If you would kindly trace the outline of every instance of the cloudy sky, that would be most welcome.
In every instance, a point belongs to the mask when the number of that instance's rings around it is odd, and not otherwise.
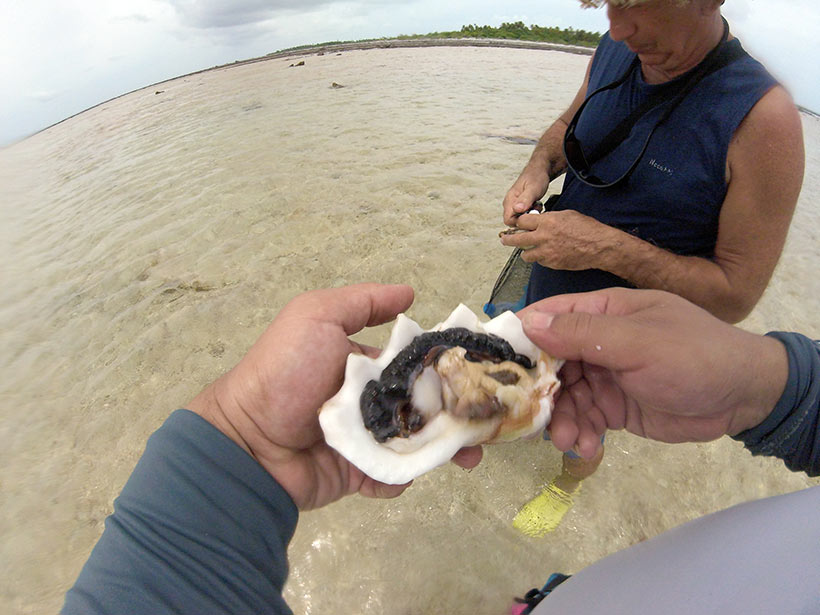
[[[600,31],[607,30],[606,9],[582,10],[575,0],[306,0],[0,0],[0,145],[5,145],[103,101],[156,82],[212,66],[255,57],[292,46],[338,40],[351,40],[460,29],[465,24],[498,25],[506,21]],[[820,3],[816,0],[727,0],[723,11],[746,48],[763,62],[792,91],[797,103],[820,113]]]

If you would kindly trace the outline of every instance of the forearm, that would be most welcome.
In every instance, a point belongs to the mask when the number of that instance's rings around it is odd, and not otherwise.
[[[589,268],[602,269],[625,279],[638,288],[664,290],[681,296],[727,322],[734,323],[743,319],[754,305],[760,295],[754,284],[736,282],[723,266],[716,261],[701,257],[677,255],[618,229],[607,227],[606,237],[601,243],[601,248]]]
[[[563,116],[554,122],[543,134],[539,140],[526,167],[546,172],[551,182],[566,171],[566,161],[563,151],[563,139],[568,125]]]
[[[66,597],[63,613],[107,613],[122,612],[165,613],[291,613],[280,595],[287,573],[286,548],[295,528],[298,513],[289,496],[256,461],[206,421],[186,410],[176,411],[149,440],[142,457],[115,504],[113,513],[106,521],[106,528],[75,584]]]
[[[534,150],[528,163],[527,168],[540,172],[546,171],[547,175],[551,181],[563,174],[566,170],[567,166],[563,148],[564,137],[570,121],[585,99],[593,57],[588,64],[583,82],[569,107],[542,135]]]

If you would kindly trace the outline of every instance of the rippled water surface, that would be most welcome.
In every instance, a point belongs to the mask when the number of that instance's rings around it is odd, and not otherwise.
[[[370,280],[411,283],[418,293],[410,315],[429,328],[461,301],[479,311],[508,252],[497,241],[501,200],[543,129],[569,102],[580,81],[588,57],[552,51],[430,48],[359,51],[270,60],[184,77],[110,101],[0,152],[2,294],[0,298],[0,429],[1,495],[0,610],[7,613],[55,613],[102,529],[104,519],[151,433],[169,413],[234,364],[288,299],[311,288]],[[526,539],[510,527],[513,515],[558,469],[561,455],[543,442],[489,447],[481,466],[470,472],[447,466],[420,478],[403,498],[385,502],[353,498],[303,516],[290,550],[292,568],[286,594],[296,613],[504,613],[511,600],[558,570],[569,572],[693,517],[753,498],[798,489],[813,482],[789,472],[777,461],[751,458],[736,442],[664,446],[615,432],[600,471],[588,480],[562,527],[545,539]],[[743,325],[752,330],[795,329],[820,338],[819,221],[820,201],[820,120],[803,115],[808,155],[806,182],[786,251],[764,300]],[[385,328],[361,336],[372,344],[385,341]]]

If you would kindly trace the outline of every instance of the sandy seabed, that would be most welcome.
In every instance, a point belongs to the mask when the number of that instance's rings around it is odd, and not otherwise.
[[[1,395],[0,612],[54,613],[97,539],[115,498],[142,452],[146,438],[170,412],[235,363],[289,298],[308,289],[366,281],[407,282],[417,290],[410,316],[429,328],[461,302],[479,312],[509,251],[498,243],[501,199],[532,151],[516,141],[534,139],[567,105],[580,83],[587,57],[558,51],[437,47],[346,51],[279,58],[184,77],[120,97],[0,151],[2,296],[0,300]],[[421,477],[402,498],[385,502],[353,497],[303,516],[290,548],[291,572],[285,594],[295,613],[505,613],[513,597],[542,584],[552,571],[574,572],[595,560],[693,518],[747,500],[804,488],[819,481],[788,472],[778,460],[753,458],[735,441],[680,445],[653,444],[621,432],[610,435],[604,464],[583,489],[560,529],[543,539],[525,538],[511,527],[512,516],[558,471],[561,454],[541,441],[487,447],[484,462],[472,472],[446,466]],[[819,338],[820,118],[802,115],[807,149],[806,180],[787,246],[768,291],[743,326],[754,331],[789,328]],[[383,344],[388,330],[383,326],[358,336],[371,344]]]

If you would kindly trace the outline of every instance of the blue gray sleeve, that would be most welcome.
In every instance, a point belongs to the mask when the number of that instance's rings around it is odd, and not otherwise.
[[[63,614],[172,613],[291,614],[280,593],[287,575],[286,549],[295,529],[298,513],[290,497],[254,459],[201,417],[187,410],[177,410],[149,439],[143,455],[114,505],[114,513],[106,520],[104,532],[73,587],[66,595]]]
[[[795,471],[804,471],[810,476],[820,476],[820,344],[796,333],[772,332],[767,335],[778,339],[786,347],[789,363],[789,376],[784,392],[772,412],[760,425],[738,434],[734,438],[743,442],[754,455],[776,456],[783,459],[788,468]]]

